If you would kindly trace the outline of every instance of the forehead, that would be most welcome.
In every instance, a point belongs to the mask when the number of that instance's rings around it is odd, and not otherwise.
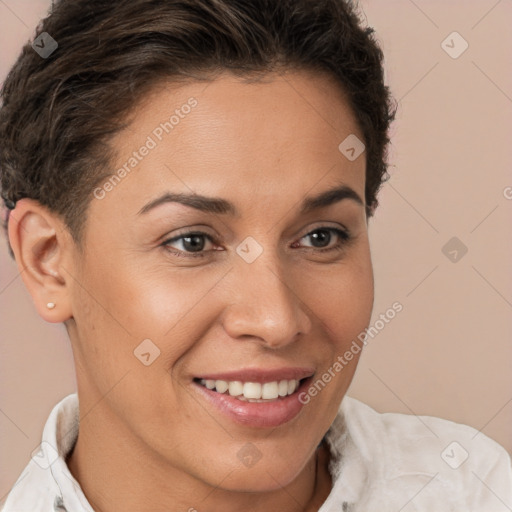
[[[347,160],[338,147],[349,135],[364,139],[340,86],[327,76],[318,76],[304,72],[268,75],[261,81],[248,83],[230,74],[224,74],[209,82],[192,82],[184,84],[162,83],[141,100],[132,113],[130,126],[115,137],[112,143],[118,155],[112,174],[124,167],[122,186],[114,185],[108,195],[109,201],[120,201],[123,207],[131,203],[135,209],[164,191],[181,192],[223,196],[249,204],[253,200],[274,197],[277,190],[284,196],[304,196],[309,189],[319,191],[330,185],[345,183],[358,191],[364,198],[365,168],[364,155],[354,161]]]
[[[228,144],[243,139],[243,135],[250,133],[254,144],[271,139],[292,142],[287,133],[309,139],[317,136],[335,140],[349,132],[363,138],[342,86],[327,74],[315,74],[310,71],[289,71],[285,73],[268,73],[257,80],[240,77],[224,72],[207,82],[194,81],[185,83],[159,82],[137,103],[131,114],[133,122],[131,131],[122,133],[125,142],[130,142],[130,132],[136,135],[136,131],[147,131],[155,127],[155,121],[170,120],[174,113],[180,117],[172,121],[174,129],[186,116],[190,119],[178,130],[172,130],[184,137],[195,135],[205,142],[222,130]],[[186,103],[193,97],[200,108],[194,107],[191,117]],[[265,132],[252,129],[265,124]],[[285,126],[288,132],[280,131]],[[298,119],[303,122],[294,124]]]

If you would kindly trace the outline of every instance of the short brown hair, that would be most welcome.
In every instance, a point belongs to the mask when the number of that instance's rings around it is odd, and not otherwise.
[[[366,148],[366,183],[365,198],[369,217],[378,203],[376,195],[385,177],[389,126],[395,115],[394,101],[384,81],[383,55],[371,28],[362,26],[355,5],[349,0],[61,0],[56,2],[51,13],[39,23],[36,33],[48,33],[59,45],[46,59],[38,55],[30,43],[26,44],[3,85],[0,115],[0,187],[6,208],[13,209],[16,201],[25,197],[33,198],[63,218],[75,240],[79,244],[92,192],[97,183],[109,175],[114,155],[107,141],[123,127],[126,116],[145,92],[161,80],[205,79],[218,71],[230,71],[241,76],[287,69],[307,70],[330,73],[345,92],[364,136]]]

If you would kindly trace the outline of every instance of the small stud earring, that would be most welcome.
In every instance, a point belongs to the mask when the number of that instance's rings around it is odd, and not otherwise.
[[[56,307],[56,304],[52,302],[48,302],[46,306],[47,306],[48,309],[52,309]]]

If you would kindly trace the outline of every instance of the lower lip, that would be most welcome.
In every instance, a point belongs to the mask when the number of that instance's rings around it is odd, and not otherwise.
[[[304,405],[298,399],[300,393],[308,387],[311,377],[302,381],[298,389],[292,394],[267,403],[261,402],[245,402],[238,399],[227,394],[222,394],[208,389],[195,381],[193,384],[206,400],[220,411],[231,419],[240,424],[253,427],[276,427],[284,424],[295,418],[299,413]]]

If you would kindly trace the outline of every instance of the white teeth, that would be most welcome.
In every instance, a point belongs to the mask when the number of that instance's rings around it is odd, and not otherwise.
[[[221,380],[216,380],[215,383],[215,388],[217,392],[222,393],[226,392],[228,389],[228,382]]]
[[[261,398],[266,399],[277,399],[279,395],[278,392],[278,383],[276,382],[271,382],[269,383],[264,383],[262,387],[262,389]]]
[[[226,393],[243,401],[252,401],[259,402],[276,400],[280,397],[284,397],[295,392],[299,385],[299,381],[294,379],[290,380],[283,380],[263,383],[232,381],[201,379],[200,383],[207,388],[215,391],[219,393]]]
[[[261,395],[262,385],[259,383],[246,382],[243,386],[243,394],[245,398],[252,399],[260,399]]]
[[[288,382],[287,380],[283,380],[279,382],[278,389],[278,395],[282,397],[287,395],[288,393]]]
[[[230,395],[231,396],[235,397],[243,394],[243,390],[244,384],[240,381],[231,381],[233,382],[229,382],[228,390]]]

